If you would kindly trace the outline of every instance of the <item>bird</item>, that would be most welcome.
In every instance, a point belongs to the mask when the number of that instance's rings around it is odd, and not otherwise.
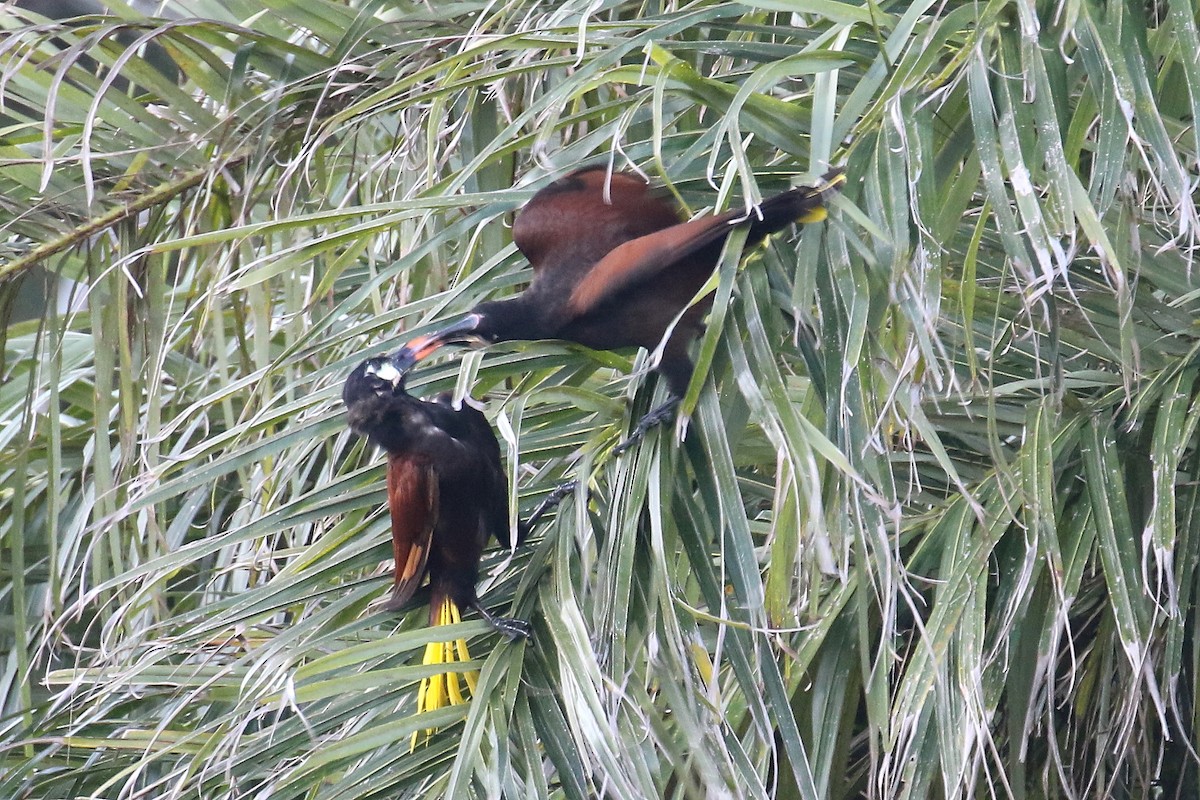
[[[767,198],[749,215],[739,209],[683,221],[676,207],[638,175],[595,165],[576,170],[540,189],[516,215],[512,229],[513,242],[533,267],[533,278],[526,290],[510,298],[479,303],[459,321],[408,342],[394,356],[396,364],[405,369],[450,343],[483,344],[514,340],[560,339],[605,351],[637,346],[652,350],[659,346],[673,320],[680,317],[664,347],[656,370],[666,379],[670,399],[641,418],[632,435],[616,447],[618,453],[639,440],[650,428],[670,418],[687,389],[694,367],[688,352],[689,343],[702,331],[703,318],[711,304],[711,296],[688,308],[689,303],[715,270],[729,233],[743,221],[748,227],[744,248],[748,249],[794,222],[814,222],[825,218],[824,202],[841,188],[846,181],[842,168],[831,168],[815,185],[798,187]]]
[[[406,372],[390,356],[378,356],[363,361],[347,376],[342,393],[350,429],[387,453],[387,502],[390,512],[394,563],[393,588],[384,608],[395,611],[407,605],[427,575],[430,589],[429,625],[436,626],[460,622],[463,609],[474,609],[497,630],[511,638],[529,637],[531,629],[526,621],[493,616],[480,602],[476,592],[480,558],[490,536],[505,544],[509,540],[508,481],[502,466],[499,443],[484,414],[466,402],[456,409],[448,392],[428,401],[409,395],[405,387]],[[454,672],[423,679],[418,695],[418,712],[466,702]],[[429,643],[422,663],[440,664],[471,659],[464,639]],[[467,688],[474,692],[474,673],[466,673]],[[518,543],[526,531],[518,526]]]

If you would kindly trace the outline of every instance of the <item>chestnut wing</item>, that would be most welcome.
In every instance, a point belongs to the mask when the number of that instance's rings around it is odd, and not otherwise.
[[[439,485],[436,471],[428,461],[406,455],[388,454],[387,497],[391,520],[395,567],[392,595],[386,607],[390,609],[399,608],[409,601],[421,583],[426,572],[433,532],[439,515]]]
[[[824,200],[840,190],[845,181],[842,169],[832,169],[814,186],[802,186],[765,199],[755,213],[748,214],[738,208],[715,216],[701,217],[649,233],[621,244],[603,257],[573,289],[567,305],[571,318],[578,318],[636,285],[663,277],[686,260],[690,268],[714,268],[725,240],[734,224],[744,220],[748,226],[746,247],[752,246],[770,234],[785,228],[793,222],[814,222],[825,218]]]
[[[544,268],[552,271],[585,269],[599,260],[620,244],[679,223],[679,215],[672,203],[663,198],[638,176],[627,173],[609,174],[604,167],[589,167],[574,172],[552,183],[537,193],[517,215],[513,225],[513,241],[530,262],[536,273]]]
[[[567,305],[571,318],[578,318],[637,284],[647,281],[677,265],[684,259],[707,246],[723,241],[730,231],[730,221],[738,217],[741,212],[733,212],[714,217],[703,217],[643,236],[620,245],[598,262],[572,291]]]

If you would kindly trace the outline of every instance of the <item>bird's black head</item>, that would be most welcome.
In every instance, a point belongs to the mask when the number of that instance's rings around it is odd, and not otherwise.
[[[404,383],[407,370],[397,363],[394,356],[379,356],[367,360],[357,366],[344,382],[342,397],[347,409],[347,424],[356,433],[367,436],[375,443],[391,451],[397,426],[397,414],[403,415],[404,410],[414,405],[421,406],[420,402],[406,393]]]
[[[404,395],[404,381],[407,370],[391,356],[377,356],[361,363],[349,375],[343,387],[343,402],[349,407],[368,399]]]

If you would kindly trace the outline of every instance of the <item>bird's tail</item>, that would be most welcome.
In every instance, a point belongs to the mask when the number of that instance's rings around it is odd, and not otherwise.
[[[782,229],[793,222],[808,223],[818,222],[826,218],[827,212],[824,204],[827,199],[841,190],[846,181],[844,169],[834,167],[824,174],[819,182],[812,186],[801,186],[764,200],[758,209],[762,219],[756,221],[751,216],[751,227],[748,236],[749,240],[756,240]]]
[[[437,673],[422,679],[418,694],[417,709],[418,713],[437,710],[444,707],[465,704],[477,688],[477,672],[460,670]],[[427,644],[423,660],[423,665],[437,665],[461,663],[472,660],[465,640],[460,638],[452,641],[436,641]],[[462,621],[461,612],[457,604],[447,596],[435,593],[430,609],[430,626],[457,624]],[[411,734],[410,751],[415,749],[421,734],[421,730]],[[424,735],[427,740],[436,730],[431,728],[424,731]],[[465,688],[460,682],[460,675],[465,684]]]

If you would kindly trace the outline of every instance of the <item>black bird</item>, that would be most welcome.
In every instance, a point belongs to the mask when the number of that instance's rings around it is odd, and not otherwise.
[[[527,637],[531,630],[525,621],[495,617],[482,606],[476,594],[479,562],[490,535],[507,544],[509,527],[507,479],[502,467],[499,444],[483,413],[467,404],[456,410],[447,394],[431,402],[410,396],[404,388],[405,370],[387,356],[368,359],[353,370],[342,389],[350,428],[387,452],[387,499],[390,512],[395,566],[393,590],[385,607],[396,610],[406,604],[428,574],[430,589],[430,626],[460,622],[462,608],[473,608],[499,631],[511,637]],[[422,711],[465,700],[452,673],[423,680],[417,708]],[[425,654],[425,664],[437,664],[470,659],[464,640],[430,643]],[[473,673],[467,673],[467,684],[474,690]]]
[[[683,311],[715,269],[727,237],[738,222],[749,226],[745,247],[749,248],[795,221],[812,222],[825,218],[824,202],[846,182],[841,168],[830,169],[816,186],[803,186],[769,197],[748,217],[741,209],[682,222],[676,207],[633,173],[609,174],[601,165],[573,172],[540,190],[515,217],[512,239],[533,267],[534,277],[527,289],[513,298],[479,303],[464,319],[432,334],[413,339],[395,355],[396,364],[404,369],[448,343],[549,339],[564,339],[603,351],[635,346],[655,349],[673,320],[684,311],[664,349],[657,370],[664,375],[673,399],[648,414],[621,449],[635,441],[651,426],[668,419],[687,388],[694,368],[687,348],[702,328],[702,320],[711,303],[710,298]]]

